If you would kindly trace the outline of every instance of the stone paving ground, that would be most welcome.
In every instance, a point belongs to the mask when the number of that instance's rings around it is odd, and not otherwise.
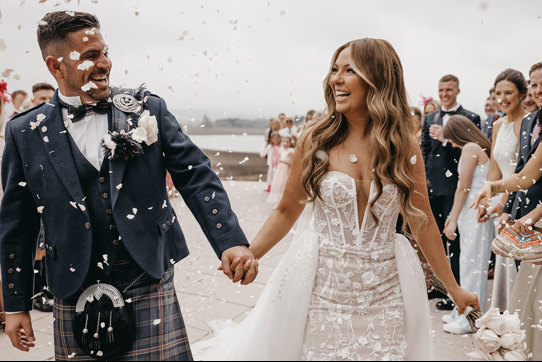
[[[172,202],[176,210],[191,251],[191,255],[176,265],[175,282],[191,344],[208,336],[211,330],[207,323],[216,319],[232,319],[239,322],[251,310],[275,267],[291,241],[291,234],[260,261],[260,273],[256,281],[248,286],[233,285],[222,273],[216,270],[219,264],[218,259],[207,242],[202,231],[181,198],[174,198]],[[230,197],[232,205],[249,240],[253,238],[271,211],[271,206],[265,203],[265,183],[237,181],[231,182],[226,181],[224,185]],[[0,360],[13,360],[17,361],[34,360],[54,360],[53,346],[52,315],[33,311],[32,316],[38,345],[29,353],[21,352],[11,347],[10,341],[4,333],[0,334]],[[472,350],[471,335],[459,336],[448,334],[442,331],[441,312],[435,309],[433,300],[431,304],[431,313],[435,339],[435,355],[438,360],[467,360],[466,352]]]

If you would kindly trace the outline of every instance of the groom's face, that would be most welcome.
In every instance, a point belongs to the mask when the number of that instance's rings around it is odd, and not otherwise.
[[[72,96],[76,95],[80,96],[83,104],[93,103],[108,98],[110,94],[109,81],[109,77],[112,66],[111,61],[108,56],[108,48],[99,30],[90,28],[74,32],[69,35],[62,62],[63,66],[64,84],[70,94],[63,94],[67,96]]]

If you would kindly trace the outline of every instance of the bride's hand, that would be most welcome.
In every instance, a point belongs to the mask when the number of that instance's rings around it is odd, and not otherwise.
[[[475,201],[468,207],[471,208],[478,208],[480,204],[481,204],[483,200],[487,200],[489,201],[494,194],[492,190],[491,183],[486,183],[482,188],[479,193],[476,194],[476,196]]]
[[[458,315],[462,315],[467,307],[471,306],[480,311],[481,311],[477,294],[470,292],[460,287],[452,293],[450,292],[451,297],[458,309]]]

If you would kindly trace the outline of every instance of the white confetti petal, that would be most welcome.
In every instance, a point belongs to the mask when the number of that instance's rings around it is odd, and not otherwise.
[[[78,204],[78,206],[80,209],[80,210],[84,212],[86,209],[86,207],[84,205],[80,204]]]
[[[27,183],[25,182],[19,182],[18,185],[22,187],[25,187]]]
[[[76,209],[77,209],[77,203],[72,201],[68,202],[70,203],[70,205]]]
[[[83,36],[83,40],[84,42],[88,42],[89,40],[89,38],[85,36],[84,38]]]
[[[89,82],[82,86],[81,88],[84,92],[88,92],[91,89],[96,89],[98,88],[96,84],[94,82],[90,81]]]
[[[76,271],[76,269],[72,267],[70,268],[70,272],[72,272],[72,273]]]
[[[86,71],[93,67],[95,64],[94,62],[89,60],[85,60],[77,66],[77,69],[80,70]]]
[[[135,218],[135,216],[131,214],[128,214],[127,217],[130,221],[131,220]]]
[[[166,208],[167,206],[167,202],[165,199],[162,206],[162,208]]]
[[[447,170],[445,174],[446,177],[448,178],[452,176],[454,174],[449,170]]]
[[[71,353],[68,357],[70,359],[74,358],[76,356],[76,352]]]
[[[133,208],[132,210],[134,215],[136,215],[138,210],[136,209],[138,208]]]
[[[129,304],[132,303],[132,299],[130,298],[126,299],[125,302]]]
[[[122,182],[121,184],[117,185],[116,188],[118,190],[120,190],[123,186]]]
[[[5,40],[0,39],[0,51],[4,51],[7,47],[4,41]]]
[[[415,165],[417,162],[417,155],[413,155],[415,156],[412,156],[410,160],[411,164]]]
[[[153,325],[157,325],[161,323],[161,319],[156,319],[153,321]]]
[[[46,137],[43,137],[43,141],[47,143],[48,142],[49,142],[48,136],[44,136]]]
[[[70,52],[69,56],[71,60],[79,60],[80,58],[80,53],[76,51],[71,51],[73,52]]]
[[[193,166],[191,165],[189,165],[188,168],[188,170],[192,170]]]
[[[61,57],[57,58],[58,63],[59,62],[62,62],[64,58],[62,57]]]
[[[98,262],[97,265],[99,268],[103,270],[104,268],[102,262]]]
[[[173,266],[175,264],[175,260],[174,259],[170,259],[170,262]]]
[[[43,213],[44,207],[45,206],[40,206],[38,207],[37,208],[37,212],[41,214]]]
[[[357,155],[351,154],[349,156],[349,162],[354,163],[356,163],[358,160],[359,159],[355,156]]]

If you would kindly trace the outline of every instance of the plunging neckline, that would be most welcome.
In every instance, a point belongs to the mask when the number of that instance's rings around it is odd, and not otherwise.
[[[360,216],[359,212],[360,212],[358,205],[358,192],[356,186],[356,179],[350,175],[344,172],[335,170],[328,170],[328,174],[332,172],[341,174],[349,178],[352,182],[354,190],[355,198],[356,205],[355,210],[356,215],[355,216],[357,231],[360,232],[364,229],[367,219],[367,210],[368,210],[372,193],[374,182],[375,181],[371,180],[369,194],[363,216],[363,221],[362,219],[360,227],[360,220],[359,216]]]

